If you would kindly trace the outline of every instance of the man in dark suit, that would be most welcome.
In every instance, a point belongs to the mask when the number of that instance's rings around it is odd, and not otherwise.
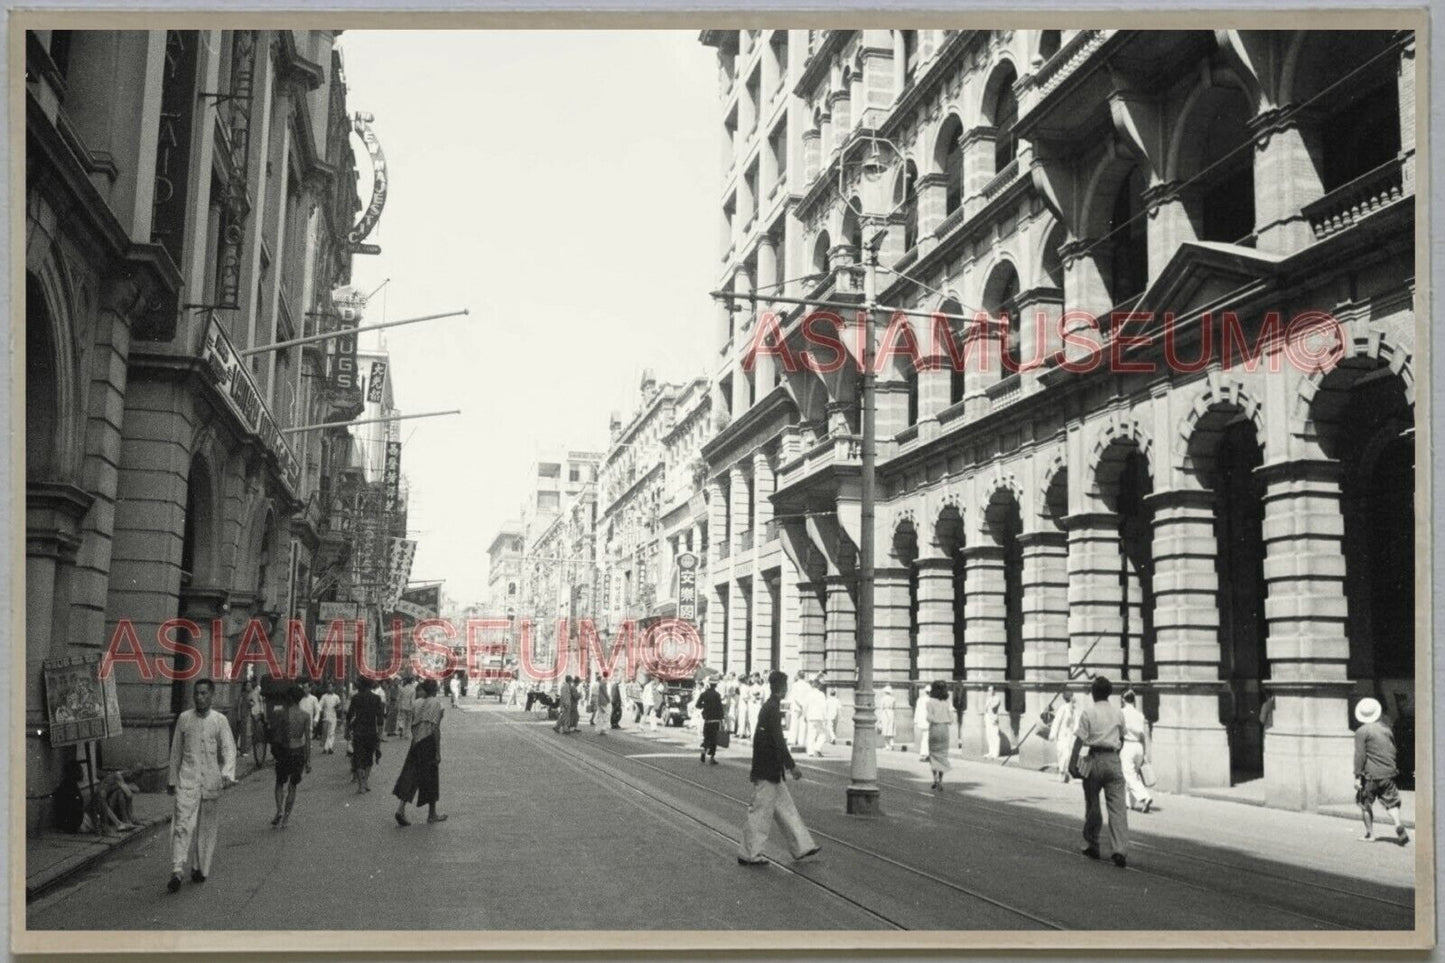
[[[800,818],[784,779],[785,773],[791,773],[794,779],[801,779],[801,774],[790,754],[781,721],[781,702],[788,689],[787,674],[774,670],[769,676],[770,695],[760,708],[753,740],[753,757],[750,778],[754,787],[738,862],[748,866],[766,865],[767,861],[762,855],[773,821],[777,822],[783,830],[794,858],[800,860],[816,854],[820,851]]]
[[[702,719],[702,747],[700,763],[710,762],[717,765],[715,757],[718,737],[726,712],[722,699],[716,688],[716,678],[708,680],[707,688],[698,698],[697,707]]]
[[[623,713],[622,690],[619,682],[614,678],[609,685],[609,694],[611,701],[610,729],[619,729]]]

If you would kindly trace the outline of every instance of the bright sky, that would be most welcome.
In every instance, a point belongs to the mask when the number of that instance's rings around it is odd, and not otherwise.
[[[370,112],[390,171],[389,196],[378,227],[367,240],[383,247],[381,256],[355,256],[352,283],[365,292],[392,278],[369,306],[366,321],[392,320],[469,307],[472,315],[380,331],[391,354],[397,404],[404,413],[462,408],[463,415],[402,422],[402,467],[411,491],[409,526],[418,544],[412,580],[446,579],[445,591],[463,605],[484,598],[488,544],[502,522],[518,516],[528,491],[530,465],[541,448],[603,449],[611,410],[631,416],[643,367],[673,381],[704,372],[712,339],[710,289],[716,275],[720,139],[715,58],[692,31],[542,31],[348,32],[342,35],[350,110]],[[362,202],[370,193],[370,173],[362,153]]]

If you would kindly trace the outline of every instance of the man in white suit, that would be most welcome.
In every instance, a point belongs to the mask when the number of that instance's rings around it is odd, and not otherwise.
[[[199,679],[193,687],[193,709],[182,712],[178,718],[171,745],[167,790],[175,799],[171,829],[172,874],[167,889],[173,893],[180,889],[183,875],[189,861],[193,883],[203,883],[209,875],[218,832],[219,802],[223,790],[235,784],[236,750],[229,722],[221,713],[210,711],[215,685],[210,679]]]

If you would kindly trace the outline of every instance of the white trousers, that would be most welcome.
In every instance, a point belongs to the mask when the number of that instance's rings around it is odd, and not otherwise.
[[[329,719],[322,722],[324,737],[323,750],[330,753],[334,748],[337,723],[336,719]]]
[[[172,869],[175,874],[183,875],[188,865],[199,870],[206,876],[210,875],[212,858],[217,841],[219,820],[219,799],[202,799],[200,788],[178,788],[175,793],[171,833]]]
[[[823,720],[810,720],[807,724],[807,752],[811,754],[821,754],[824,746],[828,741],[827,723]]]
[[[760,859],[774,821],[781,828],[793,857],[798,858],[814,848],[814,842],[799,814],[785,782],[774,783],[764,780],[754,782],[753,794],[749,806],[740,855],[742,859],[755,860]]]
[[[985,716],[985,758],[998,758],[1000,754],[1000,726],[996,715],[992,716]]]
[[[915,735],[919,753],[919,760],[927,760],[929,756],[929,727],[925,726],[915,726]]]
[[[1125,741],[1120,752],[1120,759],[1128,795],[1128,802],[1131,807],[1142,804],[1147,801],[1152,802],[1153,798],[1152,794],[1143,781],[1140,768],[1144,760],[1144,752],[1141,742]]]

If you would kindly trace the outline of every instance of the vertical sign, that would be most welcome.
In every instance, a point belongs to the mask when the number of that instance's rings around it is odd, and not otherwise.
[[[387,361],[372,361],[368,382],[367,395],[367,402],[379,403],[383,401],[383,393],[387,368]]]
[[[196,107],[195,90],[198,36],[196,31],[167,31],[162,77],[161,109],[157,140],[151,242],[161,244],[178,266],[183,263],[182,251],[187,203],[190,153],[194,115]]]
[[[690,623],[695,623],[697,615],[697,576],[698,558],[693,552],[683,552],[676,558],[679,574],[677,613],[678,619]]]
[[[229,116],[231,175],[226,188],[226,203],[222,221],[216,306],[227,309],[238,309],[240,301],[242,246],[249,209],[247,186],[251,118],[256,56],[256,31],[243,30],[233,32],[230,71],[230,93],[226,103]]]
[[[386,449],[386,457],[383,478],[384,502],[383,508],[386,513],[392,513],[397,509],[399,501],[400,464],[401,442],[387,442]]]
[[[353,333],[348,333],[332,339],[334,350],[332,357],[331,377],[332,387],[339,391],[353,391],[359,388],[359,367],[357,357],[357,336]],[[336,308],[339,330],[353,328],[361,322],[364,315],[365,297],[349,286],[333,289],[332,300]]]

